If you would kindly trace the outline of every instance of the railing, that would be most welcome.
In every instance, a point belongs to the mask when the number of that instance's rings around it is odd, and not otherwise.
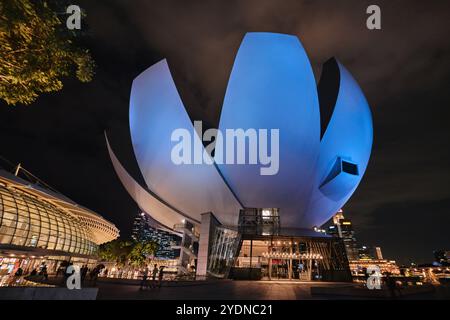
[[[192,234],[194,237],[199,238],[200,234],[193,228],[191,229],[187,228],[186,224],[182,223],[178,223],[180,224],[175,224],[174,227],[175,230],[179,230],[181,231],[185,230]]]

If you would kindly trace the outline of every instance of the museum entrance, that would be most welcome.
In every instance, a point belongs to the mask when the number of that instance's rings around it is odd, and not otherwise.
[[[320,263],[321,257],[313,258],[307,258],[299,259],[293,255],[291,258],[271,258],[273,259],[268,258],[268,263],[265,267],[263,280],[295,280],[306,281],[321,280],[321,276]]]
[[[346,281],[346,277],[349,273],[348,264],[344,249],[339,240],[331,237],[291,237],[279,236],[261,236],[245,237],[241,240],[241,244],[239,252],[236,258],[232,272],[232,278],[239,279],[269,280],[314,281]]]
[[[287,280],[316,281],[320,280],[329,281],[352,281],[344,244],[342,239],[309,229],[293,228],[282,228],[279,223],[279,208],[247,208],[240,211],[238,230],[221,226],[215,226],[208,255],[207,271],[210,277],[255,280]]]
[[[308,252],[306,243],[302,243],[294,240],[288,241],[276,240],[243,240],[240,252],[236,259],[235,268],[255,269],[260,271],[252,271],[261,274],[261,280],[300,280],[305,281],[320,280],[320,265],[323,258],[321,254],[317,253]]]

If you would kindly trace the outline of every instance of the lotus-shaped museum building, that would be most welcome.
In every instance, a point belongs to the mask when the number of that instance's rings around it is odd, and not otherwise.
[[[133,82],[131,93],[129,118],[132,142],[138,164],[147,186],[140,186],[124,169],[108,145],[114,167],[122,183],[141,209],[152,217],[157,225],[169,229],[185,220],[190,221],[195,225],[200,223],[202,213],[212,212],[222,224],[230,226],[237,225],[240,210],[247,207],[258,208],[279,208],[280,225],[298,228],[309,228],[322,225],[345,204],[357,187],[367,167],[372,145],[373,134],[371,113],[367,102],[359,86],[343,65],[333,58],[323,65],[321,76],[317,86],[307,54],[296,36],[272,33],[246,33],[236,56],[227,87],[220,117],[219,130],[234,129],[279,129],[279,169],[275,175],[261,175],[259,167],[253,164],[206,164],[180,165],[171,161],[171,153],[174,143],[171,139],[172,132],[180,128],[193,128],[192,122],[178,93],[166,60],[162,60],[141,73]],[[200,137],[196,135],[194,139],[201,144]]]
[[[266,235],[281,234],[283,229],[309,230],[326,222],[348,201],[362,179],[370,156],[373,137],[372,117],[368,104],[359,86],[344,66],[333,57],[323,64],[320,79],[317,85],[307,54],[296,36],[273,33],[247,33],[243,39],[236,56],[224,97],[218,131],[235,130],[262,132],[277,130],[277,169],[271,174],[261,174],[261,164],[249,163],[235,164],[217,160],[217,154],[208,153],[201,132],[196,131],[179,95],[166,60],[154,64],[134,79],[131,92],[129,118],[132,143],[137,161],[146,185],[142,187],[119,162],[108,141],[108,149],[114,167],[122,183],[143,212],[149,214],[156,228],[176,231],[176,226],[189,224],[189,229],[200,231],[199,270],[224,274],[221,261],[237,255],[243,240],[229,251],[219,250],[217,255],[210,253],[220,246],[226,246],[220,235],[211,241],[210,231],[211,219],[204,219],[206,213],[213,214],[215,224],[232,229],[241,226],[257,226],[253,234]],[[173,134],[181,128],[193,131],[193,149],[200,148],[208,159],[192,164],[181,164],[173,161],[172,155],[174,147]],[[274,257],[275,247],[270,247],[262,260]],[[299,248],[290,249],[291,267],[296,251],[301,252]],[[220,258],[206,262],[208,255]],[[270,224],[278,230],[267,228]],[[295,231],[285,235],[293,236]]]

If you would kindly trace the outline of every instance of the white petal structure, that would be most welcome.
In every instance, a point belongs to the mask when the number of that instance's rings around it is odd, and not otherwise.
[[[200,222],[202,213],[212,211],[226,225],[236,225],[241,206],[225,183],[214,165],[203,164],[177,165],[171,160],[171,153],[175,143],[171,139],[172,134],[175,130],[183,128],[193,133],[193,126],[180,98],[174,83],[166,60],[162,60],[139,75],[133,82],[130,101],[130,120],[131,136],[136,157],[140,169],[149,189],[160,198],[189,217]],[[198,145],[203,152],[202,143],[197,135],[193,134],[194,144]]]
[[[314,189],[308,210],[305,215],[303,223],[307,226],[319,226],[324,223],[344,205],[356,189],[364,174],[370,157],[373,139],[373,131],[371,111],[362,91],[349,72],[336,60],[332,59],[328,62],[334,75],[328,75],[336,79],[337,98],[333,105],[334,109],[321,141],[320,148],[320,154],[315,172]],[[322,111],[326,112],[324,105]],[[332,94],[330,91],[324,94]]]
[[[277,130],[279,135],[278,143],[279,157],[275,174],[261,175],[261,164],[234,164],[220,162],[216,152],[215,164],[175,164],[171,157],[175,142],[171,140],[173,131],[182,128],[193,133],[194,128],[178,93],[166,61],[162,60],[141,73],[133,82],[130,101],[130,123],[132,143],[138,164],[147,186],[143,188],[124,169],[108,145],[108,149],[115,169],[122,183],[141,209],[150,215],[168,230],[185,218],[198,225],[202,213],[213,212],[223,225],[237,226],[239,210],[244,207],[279,208],[281,225],[285,227],[304,228],[321,225],[343,206],[357,187],[366,169],[372,146],[373,133],[371,113],[365,97],[356,82],[344,67],[335,60],[331,60],[325,64],[318,90],[308,58],[297,36],[272,33],[248,33],[244,38],[237,54],[227,87],[218,130],[224,133],[229,129],[255,130],[259,132],[266,130],[269,140],[271,130]],[[204,149],[198,134],[193,134],[192,151],[196,148]],[[274,148],[269,141],[269,153]],[[228,158],[225,150],[222,160]],[[234,156],[238,153],[235,147]]]
[[[260,165],[219,165],[220,171],[246,207],[259,207],[280,208],[281,220],[282,225],[289,226],[301,224],[302,214],[306,209],[312,188],[309,182],[313,180],[316,162],[319,153],[320,133],[320,120],[318,99],[315,79],[307,56],[300,42],[296,36],[268,33],[248,33],[243,40],[236,57],[227,89],[222,110],[219,127],[223,132],[227,129],[279,129],[279,172],[274,175],[260,175]]]
[[[152,195],[135,181],[126,171],[121,164],[112,150],[107,138],[107,144],[108,150],[113,166],[120,180],[127,191],[140,208],[140,209],[149,214],[163,227],[171,230],[175,224],[182,223],[186,216],[170,207]],[[199,220],[190,220],[194,223],[199,223]]]

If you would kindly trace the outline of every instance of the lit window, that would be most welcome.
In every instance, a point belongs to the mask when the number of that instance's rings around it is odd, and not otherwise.
[[[262,216],[264,220],[267,220],[271,218],[272,214],[271,215],[271,210],[269,209],[263,209],[262,212]]]

